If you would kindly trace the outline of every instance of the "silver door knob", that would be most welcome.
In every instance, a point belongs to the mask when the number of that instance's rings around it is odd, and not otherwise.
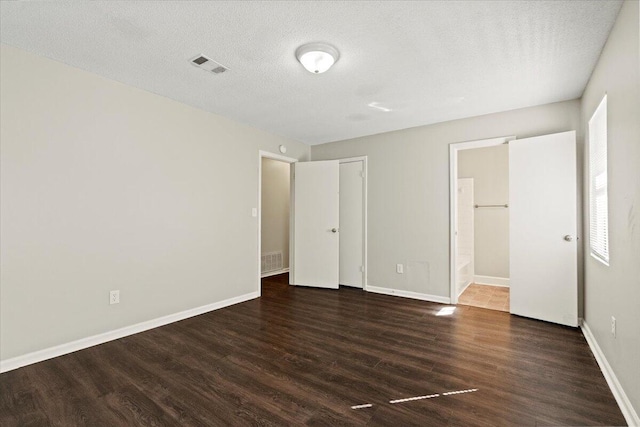
[[[334,233],[335,233],[339,230],[337,228],[333,228],[330,230]]]
[[[564,238],[565,241],[571,242],[573,240],[573,236],[569,235],[565,235]]]

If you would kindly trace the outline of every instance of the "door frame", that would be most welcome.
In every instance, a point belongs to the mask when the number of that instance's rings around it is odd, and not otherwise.
[[[257,290],[258,296],[261,296],[261,237],[262,225],[261,220],[262,202],[262,159],[265,158],[285,162],[291,165],[301,160],[262,150],[259,150],[258,157],[258,185],[257,216],[258,224],[257,231],[258,235],[257,244]],[[357,156],[354,157],[335,159],[342,163],[362,161],[364,174],[363,181],[363,259],[364,266],[363,279],[363,290],[366,291],[368,282],[368,177],[368,156]],[[294,234],[293,219],[295,214],[294,191],[295,180],[293,176],[293,168],[290,168],[290,215],[289,226],[290,234],[289,239],[290,243],[289,248],[289,270],[290,278],[294,265]]]
[[[337,159],[340,164],[362,161],[363,163],[363,199],[363,243],[363,266],[364,270],[363,275],[363,291],[367,291],[368,275],[368,254],[367,250],[368,244],[368,202],[367,198],[368,190],[368,156],[359,156],[355,157]]]
[[[257,292],[258,296],[261,296],[261,256],[262,252],[261,247],[261,239],[262,223],[261,219],[262,203],[262,160],[265,158],[284,162],[290,164],[290,211],[289,226],[290,234],[289,238],[290,242],[289,259],[290,270],[293,264],[293,253],[292,249],[293,237],[293,229],[292,220],[294,212],[293,207],[293,181],[291,176],[292,170],[291,165],[299,161],[298,159],[288,157],[278,154],[272,153],[267,151],[259,150],[258,163],[258,188],[257,211],[258,232],[257,247]]]
[[[450,179],[449,177],[450,185],[449,193],[450,205],[450,223],[449,227],[450,241],[450,304],[454,305],[458,303],[457,286],[457,277],[456,258],[457,248],[455,234],[456,230],[457,208],[457,190],[458,168],[458,152],[464,150],[489,147],[504,144],[516,139],[515,135],[486,139],[455,143],[449,144]]]

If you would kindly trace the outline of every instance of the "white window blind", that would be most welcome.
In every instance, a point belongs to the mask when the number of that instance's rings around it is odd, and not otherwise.
[[[609,259],[608,221],[607,144],[607,97],[606,94],[589,121],[589,197],[590,219],[590,251],[593,256],[608,265]]]

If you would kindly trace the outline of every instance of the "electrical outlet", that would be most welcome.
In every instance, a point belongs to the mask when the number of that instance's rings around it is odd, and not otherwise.
[[[396,267],[396,272],[399,274],[403,274],[403,264],[397,264]]]
[[[611,316],[611,333],[614,337],[615,339],[616,335],[616,318],[613,316]]]
[[[110,292],[110,304],[117,304],[121,301],[120,300],[119,290],[113,290],[111,291]]]

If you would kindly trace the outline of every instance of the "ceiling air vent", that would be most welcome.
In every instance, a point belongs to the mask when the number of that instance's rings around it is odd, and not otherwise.
[[[193,63],[197,65],[201,65],[204,63],[209,61],[206,57],[202,56],[200,56],[192,60]]]
[[[216,74],[221,74],[228,70],[228,68],[217,62],[203,55],[199,55],[190,60],[191,64],[206,71]]]

